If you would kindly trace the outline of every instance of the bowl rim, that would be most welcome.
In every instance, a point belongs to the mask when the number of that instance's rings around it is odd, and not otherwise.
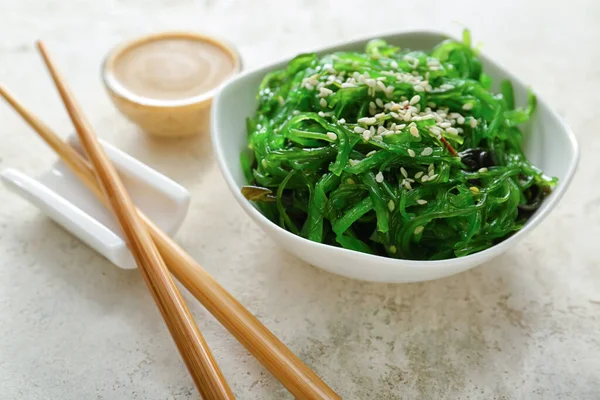
[[[221,97],[228,88],[249,77],[258,74],[264,74],[290,61],[293,57],[288,56],[262,66],[247,70],[230,80],[218,90],[214,98],[211,113],[211,139],[221,173],[234,197],[248,215],[261,224],[273,229],[290,240],[296,240],[301,242],[305,245],[316,249],[324,247],[340,256],[351,257],[363,262],[376,262],[387,266],[419,269],[428,268],[434,269],[472,262],[483,261],[501,253],[507,248],[515,244],[541,222],[557,204],[569,187],[579,162],[580,154],[580,149],[574,134],[561,115],[551,108],[545,100],[536,93],[538,103],[546,107],[557,120],[567,137],[572,155],[572,160],[568,166],[564,177],[553,191],[551,195],[544,203],[541,209],[532,216],[521,229],[503,241],[484,250],[466,256],[436,260],[419,260],[401,259],[369,254],[316,242],[294,234],[282,228],[267,218],[246,199],[242,195],[225,161],[225,157],[221,143],[220,124],[218,116],[221,112]],[[305,51],[301,53],[321,53],[335,51],[341,47],[356,45],[375,38],[389,39],[404,35],[428,35],[460,40],[453,35],[441,31],[429,29],[403,29],[372,35],[364,36]],[[479,56],[503,71],[512,82],[521,86],[528,87],[520,79],[502,65],[482,52]]]
[[[162,31],[139,36],[122,42],[113,47],[106,55],[101,65],[101,79],[109,93],[121,99],[141,106],[159,108],[169,108],[203,104],[211,101],[223,85],[242,71],[243,65],[242,57],[236,47],[230,42],[220,37],[192,31]],[[213,88],[207,91],[194,96],[177,99],[156,99],[139,95],[131,91],[117,79],[114,73],[114,63],[126,50],[148,43],[163,39],[188,39],[211,44],[221,49],[233,61],[233,68],[230,75],[226,77]]]

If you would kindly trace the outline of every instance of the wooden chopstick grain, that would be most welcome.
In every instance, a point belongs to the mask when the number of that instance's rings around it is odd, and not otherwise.
[[[37,46],[42,56],[74,125],[81,142],[93,167],[97,180],[101,185],[128,243],[131,252],[158,306],[176,344],[199,391],[204,399],[234,399],[233,394],[195,322],[169,272],[146,227],[138,215],[137,211],[111,162],[106,155],[93,130],[53,62],[43,42],[38,42]]]

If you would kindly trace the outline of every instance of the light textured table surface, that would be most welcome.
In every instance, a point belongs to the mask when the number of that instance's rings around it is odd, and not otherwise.
[[[185,185],[193,195],[190,212],[176,239],[230,291],[346,399],[600,399],[600,213],[598,103],[600,84],[600,2],[592,0],[549,1],[385,1],[369,7],[365,1],[193,1],[189,0],[29,1],[0,0],[0,80],[58,131],[66,133],[73,129],[32,45],[35,38],[44,38],[100,136]],[[461,24],[471,28],[474,40],[484,42],[484,51],[521,77],[564,116],[577,135],[583,154],[574,182],[558,207],[526,240],[496,260],[466,273],[430,283],[399,285],[360,283],[322,272],[286,254],[266,237],[237,206],[222,180],[206,137],[184,141],[156,141],[147,139],[117,113],[106,96],[98,75],[102,58],[113,44],[137,34],[164,29],[190,29],[220,34],[238,45],[247,66],[254,67],[304,50],[357,37],[412,27],[432,27],[459,35]],[[0,187],[0,399],[197,399],[197,394],[138,272],[119,270],[49,220],[23,200]],[[184,293],[238,399],[286,399],[291,397],[188,293]],[[0,103],[0,168],[14,167],[34,176],[52,164],[55,156],[9,108]]]

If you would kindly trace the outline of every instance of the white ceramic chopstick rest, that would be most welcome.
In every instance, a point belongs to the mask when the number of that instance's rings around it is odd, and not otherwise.
[[[85,187],[60,159],[46,172],[36,178],[32,178],[14,169],[6,169],[0,174],[7,187],[34,205],[56,222],[120,268],[129,269],[136,268],[136,264],[127,247],[117,223],[111,214]],[[101,141],[108,156],[119,173],[127,189],[136,205],[165,232],[172,236],[182,224],[189,207],[190,195],[185,188],[136,159],[108,144]],[[68,141],[77,151],[81,149],[77,137],[73,134]]]

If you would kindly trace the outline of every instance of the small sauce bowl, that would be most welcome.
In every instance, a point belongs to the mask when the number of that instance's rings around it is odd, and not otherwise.
[[[221,85],[241,71],[242,63],[239,54],[230,44],[206,35],[187,32],[166,32],[144,36],[124,43],[112,50],[106,57],[102,70],[103,81],[112,101],[120,112],[150,135],[162,137],[181,137],[193,135],[208,131],[210,123],[210,108],[213,96]]]

